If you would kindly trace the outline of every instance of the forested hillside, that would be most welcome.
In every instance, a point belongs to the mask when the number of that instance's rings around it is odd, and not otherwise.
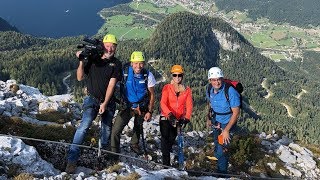
[[[56,40],[50,39],[37,38],[11,31],[4,32],[0,32],[0,80],[12,79],[16,79],[18,82],[39,88],[44,94],[51,95],[62,93],[65,87],[62,86],[62,80],[65,75],[64,73],[75,69],[77,65],[77,62],[74,55],[76,44],[80,42],[81,37],[68,38],[64,38]]]
[[[319,15],[320,17],[320,1],[316,0],[302,0],[304,1],[298,0],[267,0],[269,1],[263,0],[215,0],[216,4],[218,8],[227,12],[235,10],[244,11],[248,12],[250,18],[255,19],[264,17],[269,19],[274,22],[289,23],[296,26],[308,27],[309,25],[318,26],[320,23]]]
[[[0,17],[0,31],[17,31],[18,33],[18,29],[16,27],[12,26],[6,21]]]
[[[205,87],[208,82],[207,77],[207,70],[213,66],[220,66],[224,70],[226,77],[239,80],[243,83],[245,88],[244,95],[245,106],[243,115],[239,124],[244,130],[253,131],[253,130],[270,132],[274,129],[289,134],[289,136],[305,142],[319,143],[319,135],[318,130],[320,126],[319,84],[318,80],[306,77],[304,73],[292,73],[285,68],[281,68],[269,59],[263,56],[236,31],[225,22],[220,19],[206,17],[185,12],[171,15],[163,20],[158,26],[150,39],[139,41],[132,40],[119,42],[117,55],[123,62],[127,62],[132,51],[139,50],[146,52],[146,58],[156,60],[153,64],[156,77],[165,73],[165,77],[169,77],[169,68],[174,64],[182,64],[186,70],[185,83],[192,88],[194,100],[194,111],[189,128],[202,131],[205,127]],[[37,87],[49,95],[65,92],[61,79],[71,72],[71,83],[74,87],[73,92],[78,99],[81,95],[82,83],[77,83],[74,75],[78,63],[75,57],[76,45],[80,43],[83,37],[73,37],[54,40],[33,37],[14,32],[0,32],[1,41],[0,52],[0,80],[15,79],[19,82]],[[220,44],[223,37],[233,48],[225,48]],[[156,87],[157,101],[159,101],[163,84]],[[288,109],[283,105],[287,105],[290,109],[292,117],[288,116]],[[273,93],[266,99],[267,93],[266,88]],[[305,89],[308,93],[299,94]],[[267,87],[261,87],[263,81]],[[304,64],[303,68],[308,69]]]
[[[246,119],[240,123],[245,129],[263,131],[272,131],[273,129],[285,132],[303,141],[318,142],[318,134],[313,125],[319,125],[319,109],[317,91],[310,87],[319,87],[316,81],[311,80],[300,74],[293,74],[278,67],[274,62],[260,54],[258,50],[253,47],[238,33],[226,23],[220,19],[210,18],[202,16],[198,16],[188,13],[178,13],[167,18],[159,24],[151,39],[143,45],[149,57],[160,59],[158,64],[159,68],[169,73],[169,68],[172,64],[181,63],[186,69],[185,82],[192,87],[195,104],[195,111],[192,119],[195,130],[204,128],[205,114],[204,106],[205,98],[205,86],[207,83],[207,70],[212,66],[217,65],[223,68],[227,77],[240,80],[245,86],[244,99],[248,106],[246,110],[249,114],[249,107],[253,108],[255,115],[260,119],[248,118],[253,115],[244,114]],[[217,45],[217,39],[216,34],[219,32],[225,34],[230,43],[240,44],[240,48],[233,50],[226,50]],[[267,79],[267,83],[274,95],[269,98],[264,98],[267,94],[266,89],[262,88],[262,83],[265,77]],[[295,98],[303,89],[308,89],[308,93],[300,99]],[[283,104],[288,104],[295,117],[288,117],[288,111]]]

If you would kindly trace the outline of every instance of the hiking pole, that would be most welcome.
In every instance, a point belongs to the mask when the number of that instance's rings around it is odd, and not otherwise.
[[[142,142],[144,151],[144,155],[145,159],[149,160],[148,159],[147,152],[145,140],[144,136],[143,125],[144,120],[142,117],[140,120],[140,127]]]
[[[98,148],[95,148],[98,150],[98,154],[96,159],[94,163],[94,169],[96,170],[100,170],[101,168],[102,159],[101,154],[102,143],[101,139],[102,131],[102,118],[100,113],[98,113],[97,118],[98,120],[99,130],[95,131],[95,133],[96,134],[97,134],[98,138],[99,138],[98,141]],[[92,138],[91,141],[91,142],[93,146],[96,142],[94,138]],[[99,132],[97,133],[96,132]]]
[[[99,133],[98,137],[99,135],[98,148],[98,159],[101,155],[101,148],[102,144],[101,139],[102,131],[101,133],[102,129],[102,118],[100,112],[98,115],[98,119],[99,123],[98,121],[99,125]]]
[[[177,127],[178,135],[178,156],[179,170],[184,170],[184,154],[183,152],[184,140],[182,127],[180,123],[179,122]]]

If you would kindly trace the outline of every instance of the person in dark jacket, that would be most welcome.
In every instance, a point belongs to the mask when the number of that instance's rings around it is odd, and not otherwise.
[[[122,64],[118,59],[114,57],[117,45],[117,40],[115,36],[111,34],[104,35],[103,42],[104,52],[102,56],[88,57],[89,59],[87,64],[84,63],[84,58],[80,50],[76,54],[79,60],[79,65],[77,69],[77,80],[81,81],[86,78],[87,96],[85,96],[83,103],[83,110],[82,119],[80,125],[76,131],[73,139],[73,143],[78,145],[82,144],[87,131],[98,114],[100,114],[102,123],[101,130],[101,142],[102,148],[106,148],[109,142],[112,125],[112,121],[115,110],[115,103],[112,97],[116,83],[122,79]],[[68,161],[66,169],[66,173],[74,173],[76,169],[76,165],[80,155],[80,148],[72,144],[69,150],[67,159]]]

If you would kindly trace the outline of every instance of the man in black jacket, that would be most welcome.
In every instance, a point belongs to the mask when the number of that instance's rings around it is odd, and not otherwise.
[[[111,34],[107,34],[103,39],[103,46],[104,52],[100,58],[99,56],[93,57],[88,56],[88,62],[86,65],[83,60],[84,56],[82,51],[78,51],[76,55],[79,59],[79,65],[77,69],[77,80],[80,81],[86,77],[87,95],[84,99],[83,106],[83,113],[81,123],[76,132],[73,139],[73,144],[78,144],[82,144],[86,133],[92,122],[99,113],[101,116],[102,125],[101,134],[101,144],[104,149],[108,144],[112,126],[112,121],[115,110],[115,103],[112,97],[116,83],[116,82],[121,80],[122,76],[121,63],[118,59],[114,57],[117,45],[117,40],[115,36]],[[74,173],[76,169],[76,164],[80,154],[80,148],[75,145],[71,145],[68,155],[68,163],[66,169],[66,173]]]

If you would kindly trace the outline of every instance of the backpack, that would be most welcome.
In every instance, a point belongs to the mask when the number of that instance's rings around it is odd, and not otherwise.
[[[123,79],[121,83],[121,84],[125,85],[123,86],[125,87],[128,77],[128,70],[130,66],[130,63],[126,63],[125,65],[124,63],[123,70]],[[147,88],[148,83],[148,75],[149,75],[148,71],[144,68],[142,70],[142,74],[143,74],[146,87],[147,89],[148,87]]]
[[[128,74],[130,65],[130,62],[123,65],[123,76],[122,81],[117,83],[115,93],[116,98],[115,98],[117,103],[118,103],[120,107],[118,108],[122,109],[125,109],[129,103],[129,101],[126,96],[125,94],[126,84],[128,78]],[[148,78],[149,72],[144,68],[143,67],[142,72],[144,78],[146,89],[148,89]],[[146,101],[149,99],[148,93],[142,101]]]
[[[244,89],[242,84],[239,81],[227,79],[224,79],[225,85],[224,92],[226,99],[230,105],[229,93],[228,92],[231,85],[239,94],[240,96],[240,109],[242,109],[242,96],[241,92],[242,93]],[[210,84],[208,84],[207,91],[208,96],[210,99],[210,92],[212,88],[212,85]],[[225,113],[220,113],[223,114]]]

